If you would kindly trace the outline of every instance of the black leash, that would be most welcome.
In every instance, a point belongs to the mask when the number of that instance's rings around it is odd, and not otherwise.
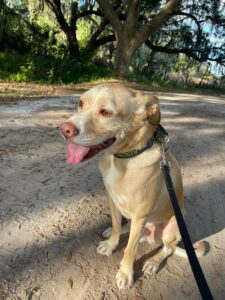
[[[167,145],[169,140],[167,135],[167,139],[161,143],[162,147],[162,156],[163,158],[161,162],[161,167],[164,177],[167,188],[172,204],[176,219],[180,232],[187,254],[191,268],[195,278],[198,288],[203,300],[214,300],[200,265],[193,246],[186,226],[179,206],[175,192],[170,174],[170,167],[169,163],[166,158],[165,151],[165,145]]]

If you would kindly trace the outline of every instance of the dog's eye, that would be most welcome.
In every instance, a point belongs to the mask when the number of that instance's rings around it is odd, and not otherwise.
[[[112,117],[113,113],[112,112],[105,109],[101,109],[100,112],[101,115],[105,117]]]
[[[82,102],[84,101],[80,100],[78,105],[80,109],[81,108],[82,108],[84,103]]]

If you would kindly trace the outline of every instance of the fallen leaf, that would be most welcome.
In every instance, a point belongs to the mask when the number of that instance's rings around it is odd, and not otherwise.
[[[134,296],[133,300],[145,300],[145,298],[139,295],[135,295],[137,296]]]
[[[68,280],[69,287],[72,289],[73,287],[73,281],[70,277]]]
[[[38,287],[34,287],[29,294],[28,298],[26,299],[31,300],[33,298],[34,294],[38,292],[40,288],[41,287],[36,286]]]
[[[38,234],[41,236],[39,237],[45,238],[45,235],[41,233],[38,232]]]
[[[72,260],[72,256],[73,256],[72,252],[69,252],[66,256],[66,261],[69,262]]]
[[[58,225],[52,225],[53,229],[53,231],[58,232],[62,231],[61,230],[60,226]]]
[[[52,177],[46,179],[42,181],[40,182],[44,184],[45,183],[46,183],[52,179]]]
[[[105,294],[106,293],[102,292],[97,299],[98,300],[104,300],[105,298]]]

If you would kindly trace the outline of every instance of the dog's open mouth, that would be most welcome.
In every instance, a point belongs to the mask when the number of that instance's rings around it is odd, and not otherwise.
[[[71,143],[67,144],[66,155],[66,157],[67,163],[72,164],[77,164],[83,161],[91,158],[103,150],[104,150],[112,145],[116,140],[117,139],[113,137],[101,143],[94,146],[89,147]]]

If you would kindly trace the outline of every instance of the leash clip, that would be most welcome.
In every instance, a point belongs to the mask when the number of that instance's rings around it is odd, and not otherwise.
[[[167,149],[168,151],[169,138],[170,137],[166,136],[161,144],[162,156],[162,160],[160,162],[160,169],[163,169],[166,165],[170,170],[171,168],[170,162],[167,160],[166,153]]]

